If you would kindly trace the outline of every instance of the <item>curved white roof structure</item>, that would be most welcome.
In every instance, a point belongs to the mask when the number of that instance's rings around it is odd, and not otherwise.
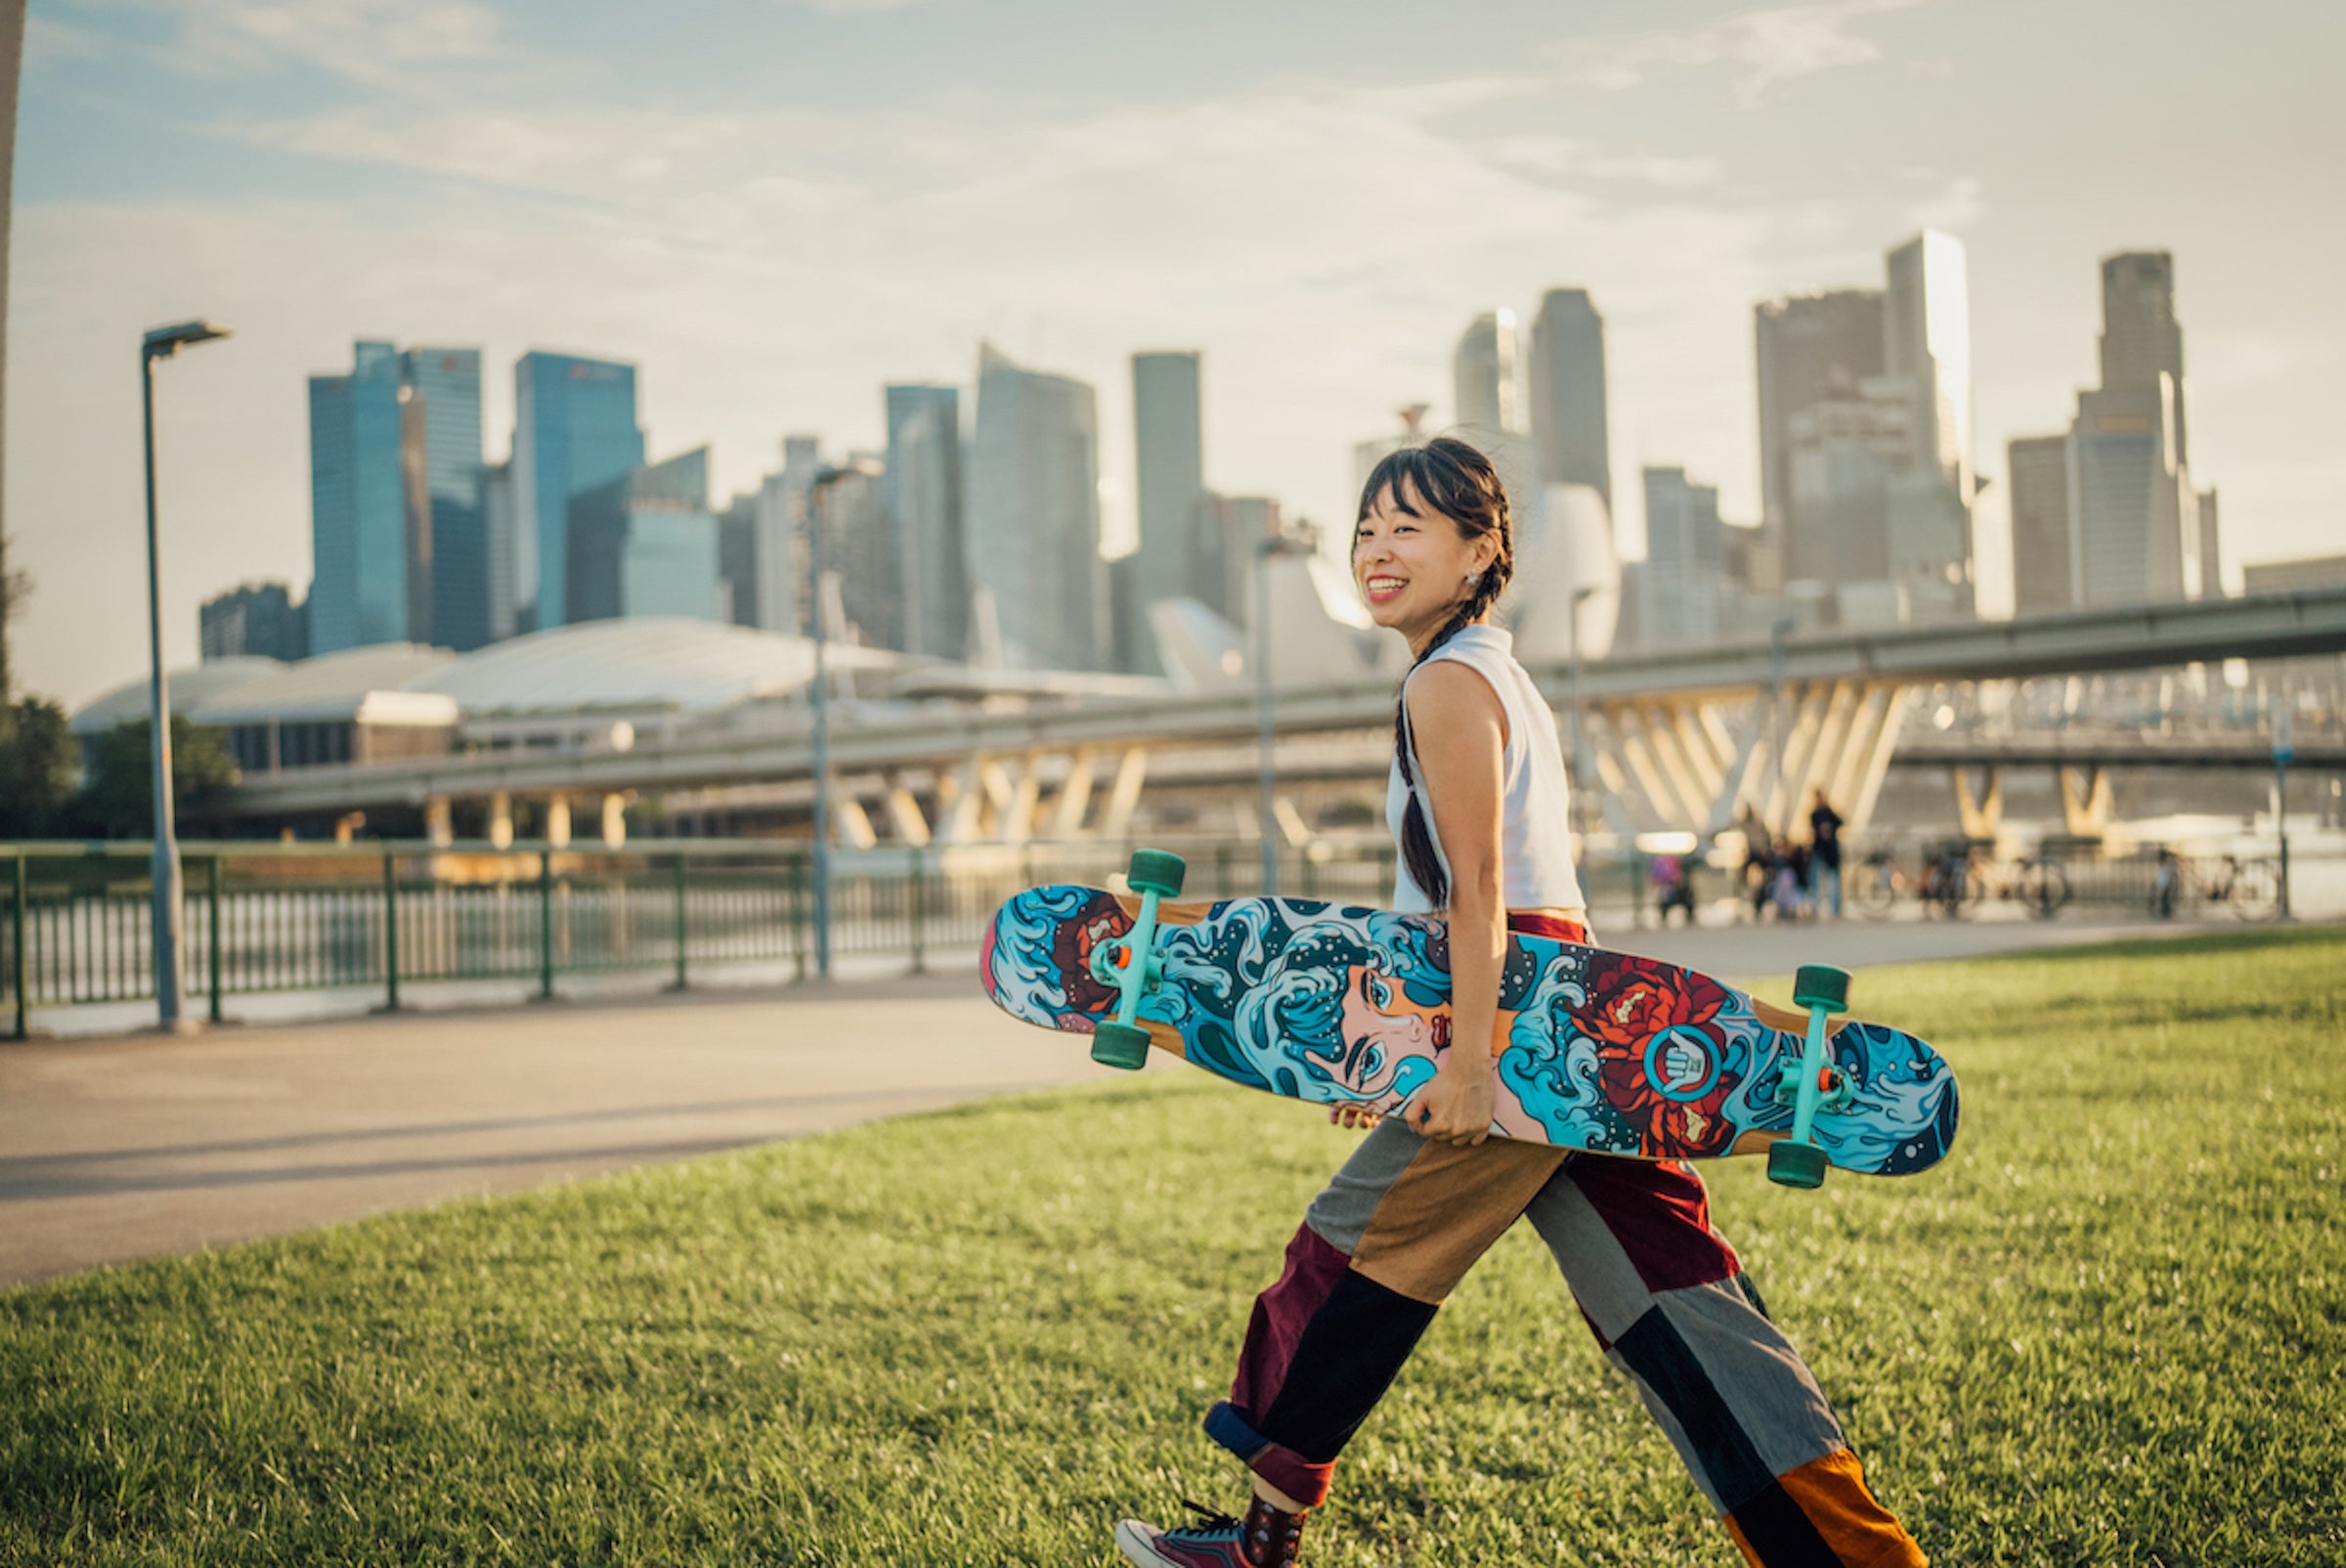
[[[408,690],[445,694],[469,717],[593,711],[709,711],[803,689],[813,674],[812,642],[804,637],[678,617],[595,621],[519,636],[454,659],[410,680]],[[908,662],[903,655],[833,642],[825,657],[833,669],[893,668]]]
[[[456,658],[449,650],[400,642],[361,647],[295,663],[242,656],[214,660],[170,673],[172,713],[203,726],[270,721],[346,720],[362,716],[371,722],[455,722],[456,713],[445,706],[405,698],[401,688]],[[97,734],[148,717],[149,681],[143,676],[113,689],[76,714],[70,723],[76,734]]]

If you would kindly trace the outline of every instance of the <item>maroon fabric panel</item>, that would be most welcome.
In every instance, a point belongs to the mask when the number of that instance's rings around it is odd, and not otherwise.
[[[1557,916],[1510,911],[1506,917],[1506,926],[1509,931],[1578,945],[1590,945],[1590,937],[1586,928],[1577,922]]]
[[[1304,1224],[1289,1242],[1282,1276],[1256,1299],[1239,1357],[1230,1402],[1250,1420],[1256,1419],[1277,1398],[1306,1326],[1347,1270],[1349,1258]]]
[[[1331,1485],[1335,1462],[1314,1463],[1282,1446],[1274,1443],[1268,1445],[1248,1461],[1250,1469],[1289,1498],[1309,1507],[1317,1507],[1324,1503]]]
[[[1567,1176],[1575,1181],[1624,1249],[1645,1287],[1656,1292],[1720,1282],[1736,1274],[1741,1266],[1731,1247],[1710,1223],[1707,1192],[1699,1177],[1682,1161],[1653,1162],[1581,1154],[1567,1165]]]

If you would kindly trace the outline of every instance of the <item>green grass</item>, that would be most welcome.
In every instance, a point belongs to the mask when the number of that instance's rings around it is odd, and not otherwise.
[[[1111,1521],[1240,1497],[1239,1472],[1195,1429],[1304,1203],[1352,1142],[1301,1109],[1186,1074],[1009,1101],[512,1198],[405,1214],[205,1256],[113,1270],[0,1297],[0,1562],[1108,1564]],[[1934,1039],[1964,1074],[1967,1123],[1947,1165],[1900,1182],[1838,1177],[1813,1196],[1769,1188],[1758,1159],[1709,1167],[1719,1220],[1835,1402],[1879,1492],[1941,1564],[2346,1564],[2346,933],[2314,930],[1862,974],[1857,1004]],[[1311,1564],[1729,1564],[1739,1561],[1627,1386],[1604,1368],[1538,1242],[1519,1227],[1465,1284],[1354,1448],[1307,1545]]]

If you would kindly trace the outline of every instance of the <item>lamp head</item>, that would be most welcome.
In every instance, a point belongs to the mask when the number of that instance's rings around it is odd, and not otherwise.
[[[143,354],[148,359],[168,358],[182,347],[231,335],[231,329],[213,322],[201,319],[154,328],[144,333]]]

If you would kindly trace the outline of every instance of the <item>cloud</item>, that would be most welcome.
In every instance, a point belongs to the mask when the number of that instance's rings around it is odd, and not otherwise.
[[[492,455],[510,430],[510,360],[535,345],[636,360],[656,454],[713,442],[720,490],[743,488],[771,465],[783,430],[820,429],[834,450],[876,445],[884,380],[968,380],[980,334],[1038,367],[1081,375],[1100,389],[1104,475],[1122,483],[1130,465],[1129,354],[1140,347],[1195,345],[1204,349],[1209,477],[1235,493],[1272,493],[1312,517],[1348,506],[1350,443],[1386,428],[1402,401],[1449,402],[1449,346],[1474,310],[1504,302],[1527,316],[1543,286],[1586,283],[1614,324],[1616,429],[1673,432],[1671,454],[1716,477],[1748,465],[1748,312],[1766,215],[1681,204],[1671,188],[1702,172],[1618,157],[1611,183],[1638,200],[1504,165],[1441,126],[1457,106],[1514,90],[1511,82],[1449,82],[1408,92],[1287,81],[1207,102],[1126,107],[1074,119],[957,120],[905,111],[485,109],[408,100],[234,126],[234,134],[284,151],[440,175],[430,198],[214,201],[199,208],[49,205],[21,211],[17,365],[46,395],[16,401],[10,514],[44,581],[28,632],[50,688],[78,693],[136,669],[136,600],[113,604],[85,545],[136,519],[136,411],[124,405],[111,347],[152,322],[204,313],[232,323],[239,337],[173,367],[162,455],[174,543],[166,561],[176,639],[192,649],[193,603],[244,577],[308,578],[305,374],[344,367],[353,336],[481,344],[488,354]],[[1625,433],[1618,490],[1634,493]]]
[[[176,21],[176,35],[168,45],[143,50],[154,65],[174,73],[221,78],[250,77],[293,66],[309,67],[364,88],[409,95],[446,92],[457,87],[449,72],[498,68],[530,75],[543,72],[503,44],[499,16],[478,0],[102,0],[106,4],[145,11]]]
[[[1692,29],[1579,39],[1556,50],[1570,84],[1616,92],[1641,86],[1661,67],[1692,68],[1726,64],[1740,67],[1733,96],[1739,108],[1754,109],[1779,84],[1822,72],[1865,65],[1884,58],[1881,45],[1848,29],[1857,19],[1921,7],[1930,0],[1824,0],[1820,3],[1786,6],[1745,12]]]

